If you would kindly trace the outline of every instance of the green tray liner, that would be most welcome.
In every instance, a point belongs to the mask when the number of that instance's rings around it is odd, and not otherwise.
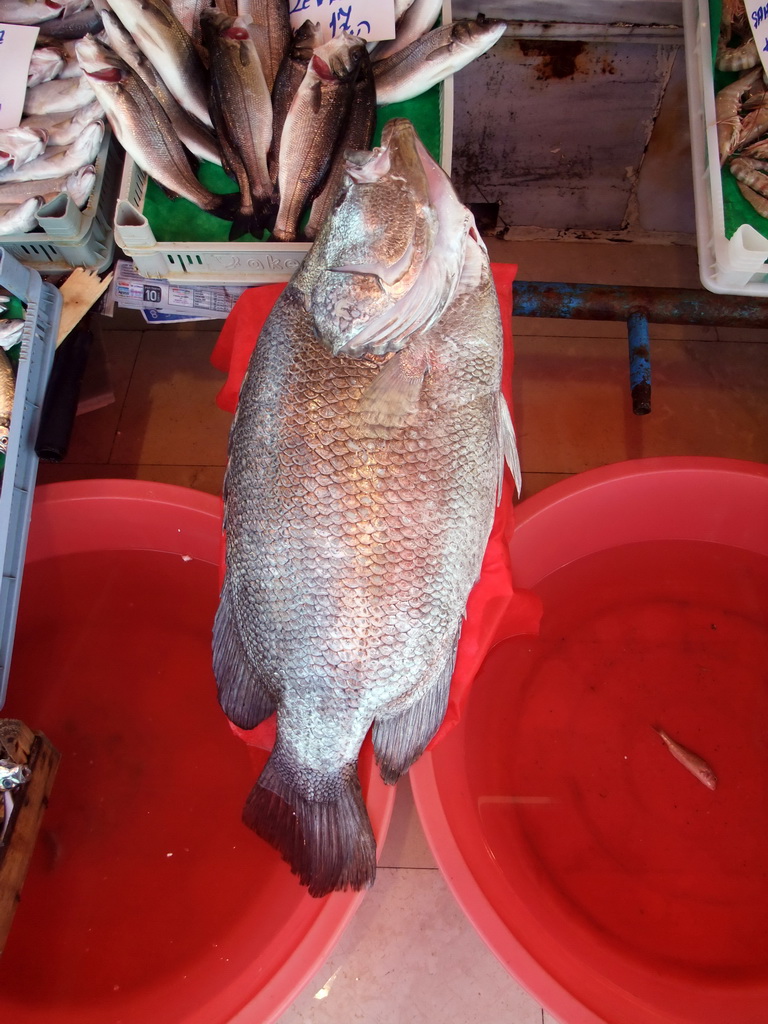
[[[742,224],[749,224],[768,239],[768,221],[758,213],[740,192],[736,180],[726,166],[721,172],[724,213],[724,227],[726,239],[730,239]],[[714,66],[722,7],[721,0],[710,0],[709,4],[712,53],[713,79],[715,95],[722,88],[741,77],[745,72],[724,72],[717,70]]]
[[[196,205],[181,197],[171,199],[149,178],[143,210],[157,242],[212,243],[228,242],[231,223],[199,209]],[[420,139],[435,159],[440,162],[441,139],[440,86],[435,85],[420,96],[408,101],[379,108],[374,136],[373,145],[379,145],[382,127],[392,118],[403,117],[411,120]],[[203,160],[198,171],[198,178],[205,187],[217,194],[237,193],[238,187],[218,165]],[[236,241],[243,243],[269,240],[267,235],[260,239],[246,233]]]

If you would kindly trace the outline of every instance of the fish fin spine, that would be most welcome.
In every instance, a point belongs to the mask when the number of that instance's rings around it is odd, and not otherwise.
[[[243,814],[244,823],[277,850],[313,896],[318,898],[339,890],[361,890],[373,884],[376,872],[376,843],[363,798],[355,763],[346,765],[337,773],[311,779],[312,796],[306,794],[306,780],[300,779],[300,771],[281,752],[277,744],[246,802]]]

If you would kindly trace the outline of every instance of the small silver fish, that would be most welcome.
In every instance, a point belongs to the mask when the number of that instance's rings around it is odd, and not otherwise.
[[[7,351],[20,341],[24,324],[24,320],[20,319],[2,319],[0,322],[0,348]]]
[[[0,790],[3,794],[4,814],[2,828],[0,832],[0,846],[4,844],[4,839],[9,826],[14,804],[12,793],[17,788],[27,782],[32,773],[28,766],[19,764],[7,759],[0,759]]]
[[[27,88],[31,87],[56,78],[64,68],[65,62],[63,55],[53,47],[39,47],[33,51],[27,75]]]
[[[673,757],[710,790],[715,790],[717,785],[717,777],[711,767],[698,755],[684,747],[671,738],[664,730],[658,727],[654,727]]]
[[[78,78],[60,79],[42,83],[26,91],[23,112],[28,115],[47,114],[75,109],[93,100],[94,92],[85,76]]]
[[[22,203],[5,206],[0,206],[0,236],[4,236],[32,231],[39,226],[36,215],[43,203],[43,198],[39,196],[32,196]],[[5,344],[0,340],[0,345]]]
[[[48,133],[43,129],[35,129],[20,126],[0,131],[0,168],[11,166],[16,169],[42,155],[48,142]]]
[[[39,24],[50,19],[56,18],[62,14],[63,5],[53,0],[0,0],[0,23],[12,24],[33,25]]]
[[[12,365],[4,349],[0,348],[0,453],[6,453],[8,448],[11,417],[15,391],[15,379]],[[5,775],[0,771],[0,788],[10,788],[4,785]],[[0,767],[6,765],[5,761],[0,761]]]
[[[104,121],[94,121],[83,129],[75,141],[68,146],[58,147],[48,147],[43,155],[25,164],[18,171],[9,166],[0,172],[0,183],[21,182],[33,182],[61,175],[69,175],[82,167],[93,163],[100,149],[105,130]]]

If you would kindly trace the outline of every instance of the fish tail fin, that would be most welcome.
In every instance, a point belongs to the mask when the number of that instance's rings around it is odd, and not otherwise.
[[[393,715],[376,718],[373,725],[372,738],[375,756],[383,782],[393,785],[421,755],[440,727],[445,716],[450,692],[450,684],[455,662],[458,637],[457,633],[452,650],[437,679],[430,685],[425,694],[402,711]]]
[[[253,222],[254,218],[253,211],[249,209],[245,210],[241,209],[236,212],[232,218],[232,225],[229,232],[229,241],[234,241],[251,232],[254,226]]]
[[[221,219],[232,221],[236,218],[240,210],[241,204],[241,198],[239,193],[233,192],[234,193],[220,194],[216,195],[217,203],[209,212]]]
[[[225,585],[215,617],[213,632],[213,670],[217,682],[219,702],[228,719],[240,728],[247,729],[254,728],[274,712],[274,704],[246,653],[232,613],[233,602],[230,588]]]
[[[337,773],[313,777],[310,784],[312,796],[306,794],[306,779],[299,780],[299,771],[276,747],[248,798],[243,813],[243,822],[279,852],[313,897],[321,897],[337,890],[359,890],[372,885],[376,872],[376,843],[364,803],[355,763],[346,765]]]

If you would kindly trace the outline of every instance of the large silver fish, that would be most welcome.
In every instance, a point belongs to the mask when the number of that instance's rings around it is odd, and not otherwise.
[[[211,109],[225,168],[237,179],[240,190],[242,205],[229,236],[232,240],[249,231],[257,235],[271,218],[273,187],[268,168],[267,161],[272,135],[272,109],[269,91],[256,47],[242,19],[225,15],[213,8],[207,8],[201,15],[202,37],[209,52],[211,79]]]
[[[221,165],[221,155],[213,133],[180,105],[154,67],[116,17],[109,10],[104,10],[101,15],[109,44],[118,56],[138,75],[147,88],[164,109],[182,143],[197,157]]]
[[[279,150],[283,126],[294,97],[306,73],[307,67],[315,49],[322,44],[322,33],[320,23],[308,19],[294,31],[291,44],[278,69],[272,89],[272,125],[273,131],[269,161],[270,174],[273,182],[277,183]]]
[[[284,0],[237,0],[237,15],[250,23],[253,39],[258,51],[268,88],[272,89],[279,66],[290,45],[291,33],[289,14],[289,4]]]
[[[231,433],[225,493],[226,571],[214,629],[214,667],[222,707],[232,722],[249,729],[277,710],[277,743],[246,804],[243,820],[280,851],[313,896],[371,885],[375,874],[375,843],[357,777],[357,754],[371,726],[375,754],[384,780],[393,784],[423,751],[444,717],[461,623],[470,590],[478,578],[506,458],[515,460],[514,432],[501,392],[502,328],[487,252],[449,180],[421,146],[409,121],[395,120],[385,126],[381,150],[353,157],[333,211],[265,324],[251,360]],[[409,337],[397,337],[385,357],[374,357],[354,340],[364,327],[383,329],[412,294],[414,307],[443,310],[426,330],[416,317]],[[442,284],[453,298],[418,294],[437,287],[435,275],[421,279],[439,242],[452,272]]]
[[[404,48],[433,28],[442,8],[442,0],[417,0],[410,4],[397,20],[395,39],[380,41],[371,51],[371,60],[375,61],[383,59]]]
[[[294,241],[303,209],[319,192],[328,173],[336,143],[346,121],[353,95],[353,88],[365,47],[363,41],[346,33],[314,49],[303,79],[292,101],[282,132],[278,162],[279,207],[273,236],[280,241]]]
[[[166,112],[131,69],[113,53],[91,36],[77,43],[78,58],[101,103],[119,142],[140,168],[148,174],[166,191],[175,196],[182,196],[202,209],[215,215],[228,217],[233,197],[213,194],[201,185],[194,175],[187,152],[180,141]]]
[[[373,66],[377,90],[377,103],[381,105],[404,101],[413,98],[461,69],[493,46],[504,33],[507,21],[486,18],[481,14],[475,19],[461,19],[435,29],[382,60],[375,61]]]
[[[357,79],[353,88],[353,96],[346,123],[337,141],[330,168],[321,192],[312,204],[310,215],[304,230],[304,237],[308,240],[314,240],[329,211],[341,184],[345,172],[346,152],[366,150],[370,147],[376,121],[376,93],[371,62],[367,52],[362,52]]]
[[[163,0],[110,0],[110,6],[123,25],[163,79],[173,95],[182,107],[206,125],[212,127],[207,101],[208,87],[206,70],[191,38]]]

